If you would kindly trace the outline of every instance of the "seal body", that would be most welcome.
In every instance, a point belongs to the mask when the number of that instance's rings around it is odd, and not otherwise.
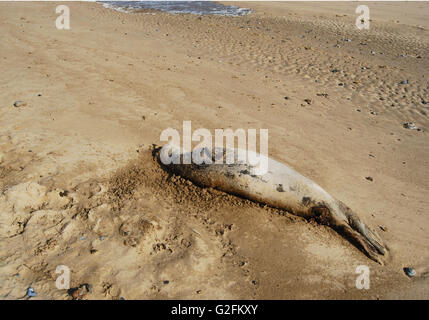
[[[293,214],[309,219],[314,218],[319,222],[330,226],[346,237],[354,244],[362,250],[372,259],[382,264],[381,256],[385,255],[387,251],[380,238],[363,223],[355,213],[343,203],[332,196],[317,184],[286,165],[275,160],[267,157],[257,165],[253,165],[246,161],[238,161],[238,153],[244,151],[239,149],[214,149],[203,148],[193,151],[192,155],[199,154],[208,155],[207,162],[199,164],[191,163],[183,164],[183,158],[192,157],[190,153],[179,154],[176,163],[162,163],[166,169],[187,179],[201,186],[214,188],[277,208],[283,209]],[[233,163],[226,163],[218,160],[224,160],[228,151],[235,156]],[[259,166],[264,162],[267,166],[266,170],[261,171]],[[262,155],[251,153],[252,157],[261,159]],[[178,150],[170,146],[174,153]]]

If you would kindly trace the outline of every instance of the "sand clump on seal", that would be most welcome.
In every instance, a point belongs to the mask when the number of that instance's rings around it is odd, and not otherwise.
[[[370,258],[380,264],[384,264],[382,257],[387,255],[387,249],[378,235],[372,230],[346,205],[329,194],[313,181],[300,174],[286,165],[268,157],[264,157],[268,165],[268,170],[260,175],[260,167],[251,165],[248,161],[239,161],[238,153],[243,150],[235,149],[215,148],[213,154],[209,148],[194,149],[193,154],[205,155],[208,162],[197,164],[193,163],[183,164],[183,158],[190,159],[192,152],[181,153],[177,147],[168,144],[162,148],[158,148],[158,159],[164,169],[181,176],[201,186],[213,188],[277,208],[282,209],[307,219],[313,219],[322,224],[330,226],[360,249]],[[176,161],[167,164],[162,160],[162,152],[176,155]],[[217,163],[225,158],[228,151],[234,154],[234,160],[233,164]],[[253,152],[253,156],[263,156]]]

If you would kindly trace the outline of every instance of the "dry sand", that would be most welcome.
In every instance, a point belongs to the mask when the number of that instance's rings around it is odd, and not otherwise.
[[[229,298],[292,299],[340,299],[429,298],[428,144],[428,94],[429,46],[428,3],[365,3],[374,9],[370,30],[360,31],[354,26],[356,4],[239,3],[256,11],[245,17],[223,17],[165,14],[127,14],[107,9],[96,3],[71,3],[71,31],[55,29],[55,3],[0,3],[0,298],[21,299],[32,285],[41,299],[70,299],[66,291],[55,288],[56,266],[65,265],[71,269],[71,287],[89,282],[94,289],[85,299],[153,299],[166,298],[189,299]],[[330,228],[214,190],[200,188],[180,178],[166,174],[152,158],[151,145],[158,144],[161,131],[169,127],[181,130],[182,120],[191,120],[193,128],[269,128],[269,156],[284,162],[316,182],[356,211],[387,242],[391,253],[385,267],[374,263]],[[357,265],[369,265],[371,272],[371,289],[358,291],[355,286]],[[413,266],[418,276],[408,279],[401,268]],[[404,122],[414,122],[421,130],[404,129]],[[13,107],[16,100],[24,100],[27,106]]]

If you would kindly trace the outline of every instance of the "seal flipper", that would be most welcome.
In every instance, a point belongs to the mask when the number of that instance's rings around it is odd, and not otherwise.
[[[344,226],[344,231],[351,239],[356,241],[370,258],[383,265],[384,264],[380,257],[381,256],[387,256],[387,250],[381,239],[377,234],[361,221],[359,217],[348,207],[346,205],[339,201],[339,206],[341,210],[347,218],[347,222]]]
[[[344,225],[339,228],[339,232],[345,236],[353,243],[361,249],[369,258],[382,265],[384,265],[384,260],[380,257],[385,255],[387,251],[381,244],[375,246],[370,242],[369,237],[364,236],[359,232],[358,232],[353,229],[348,225]]]
[[[378,252],[378,253],[383,255],[386,253],[386,249],[382,243],[381,240],[375,232],[374,232],[361,221],[360,220],[356,215],[352,215],[348,216],[349,221],[349,225],[356,231],[364,237]]]
[[[387,250],[378,235],[362,222],[358,216],[348,207],[340,201],[338,201],[339,212],[327,205],[321,205],[315,206],[310,209],[310,214],[321,224],[327,225],[331,227],[346,238],[352,243],[366,254],[371,259],[383,265],[384,263],[380,256],[383,256],[387,254]]]

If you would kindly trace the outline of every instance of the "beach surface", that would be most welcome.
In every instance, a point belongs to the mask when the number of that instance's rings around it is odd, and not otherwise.
[[[251,14],[239,17],[175,15],[153,11],[126,14],[95,3],[62,3],[70,7],[70,30],[58,30],[55,26],[57,3],[0,3],[0,276],[0,299],[25,299],[27,287],[33,287],[39,299],[72,299],[67,290],[56,288],[57,266],[69,267],[71,288],[90,283],[92,290],[80,299],[429,299],[429,134],[429,22],[429,3],[369,3],[371,17],[370,30],[356,29],[356,3],[222,2],[253,9]],[[164,171],[152,156],[153,145],[162,145],[159,134],[169,127],[182,131],[183,121],[192,120],[192,129],[269,129],[269,156],[291,166],[352,208],[389,246],[389,255],[384,266],[375,263],[327,226],[212,189],[202,188]],[[356,288],[357,266],[370,267],[370,289]],[[403,267],[414,267],[417,276],[410,278],[404,274]]]

